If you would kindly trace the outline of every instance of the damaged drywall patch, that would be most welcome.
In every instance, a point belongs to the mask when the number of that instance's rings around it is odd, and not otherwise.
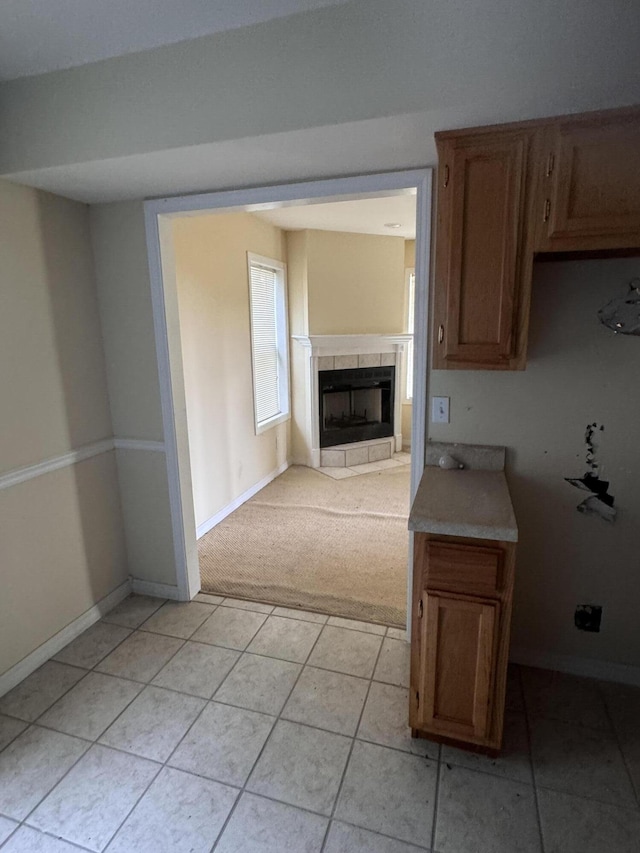
[[[604,426],[596,423],[587,424],[585,435],[587,472],[582,478],[565,478],[566,482],[579,489],[590,492],[590,496],[581,502],[577,507],[578,512],[588,515],[595,515],[610,523],[615,521],[617,511],[614,506],[614,496],[609,493],[609,482],[599,478],[599,465],[597,457],[596,433],[604,431]]]

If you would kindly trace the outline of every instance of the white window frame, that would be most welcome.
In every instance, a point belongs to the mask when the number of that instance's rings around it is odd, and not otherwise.
[[[414,339],[415,331],[415,268],[405,268],[405,331],[412,336],[411,340],[407,343],[403,359],[402,392],[402,404],[413,404],[415,367],[414,361],[415,355]]]
[[[255,432],[257,436],[291,418],[290,395],[290,369],[288,335],[288,310],[286,265],[280,261],[253,253],[247,251],[247,270],[248,280],[251,332],[250,336],[252,379],[252,386]],[[276,274],[276,329],[278,356],[278,376],[279,414],[259,422],[257,418],[255,370],[253,355],[253,313],[251,279],[251,265],[261,266],[273,270]]]

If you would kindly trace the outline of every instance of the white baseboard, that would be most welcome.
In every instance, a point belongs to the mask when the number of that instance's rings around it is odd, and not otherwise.
[[[131,588],[133,593],[153,597],[174,600],[180,600],[179,590],[177,586],[153,582],[140,579],[131,578]]]
[[[640,687],[640,667],[629,665],[565,655],[541,652],[512,646],[510,653],[510,661],[517,664],[558,671],[574,675],[627,684]]]
[[[18,684],[93,624],[98,621],[131,593],[131,581],[127,580],[56,634],[0,676],[0,696],[2,696]]]
[[[277,477],[286,471],[289,466],[289,462],[285,462],[279,468],[275,469],[253,486],[251,487],[217,513],[199,525],[196,530],[196,539],[200,538],[222,521],[229,515],[265,487]]]

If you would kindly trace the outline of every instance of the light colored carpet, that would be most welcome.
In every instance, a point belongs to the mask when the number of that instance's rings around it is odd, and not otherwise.
[[[361,620],[401,626],[405,625],[408,539],[407,523],[409,508],[409,465],[339,480],[334,480],[314,470],[299,466],[290,468],[198,541],[202,591],[323,612]]]

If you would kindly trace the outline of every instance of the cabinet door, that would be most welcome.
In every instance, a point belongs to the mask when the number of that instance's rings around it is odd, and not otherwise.
[[[419,713],[422,729],[453,738],[480,741],[488,737],[491,722],[493,679],[496,650],[496,631],[499,613],[499,602],[470,597],[424,592],[422,602],[423,609],[421,647],[422,654],[419,691]]]
[[[434,349],[434,366],[438,368],[486,366],[507,368],[516,350],[516,330],[518,298],[523,267],[522,241],[528,155],[531,136],[525,133],[494,133],[448,139],[439,144],[438,224],[436,258],[436,323]]]
[[[542,219],[546,221],[546,249],[564,251],[638,247],[640,234],[640,114],[563,123],[555,127],[551,135],[552,145],[546,165],[547,193],[543,202]]]

